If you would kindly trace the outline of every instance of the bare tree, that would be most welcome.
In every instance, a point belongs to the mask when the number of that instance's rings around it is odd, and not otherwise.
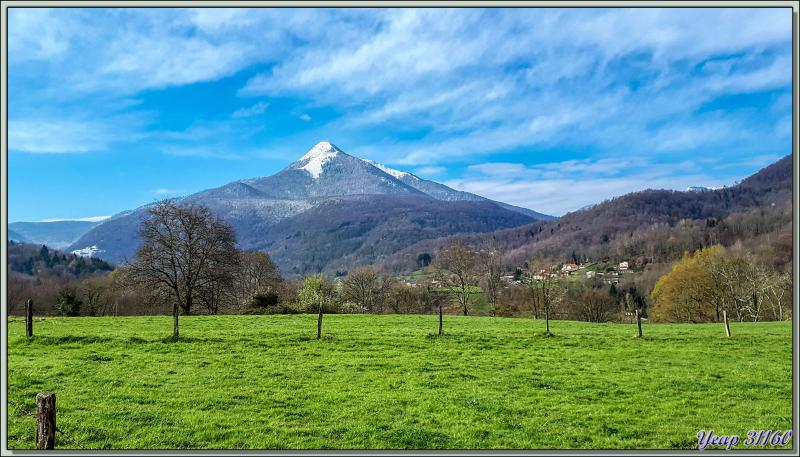
[[[112,291],[112,279],[108,276],[103,276],[89,277],[82,280],[78,286],[78,292],[82,300],[85,304],[86,312],[89,316],[105,316],[109,311],[108,301]]]
[[[342,292],[344,300],[352,303],[364,310],[374,312],[376,308],[383,304],[384,295],[384,282],[376,270],[371,266],[357,268],[349,272],[347,276],[342,282]]]
[[[232,293],[232,289],[233,281],[231,277],[226,280],[212,281],[198,289],[198,303],[210,314],[219,314],[220,310],[229,307],[235,303],[235,299]]]
[[[768,280],[767,294],[772,310],[772,318],[778,320],[784,320],[789,313],[785,311],[791,310],[791,300],[787,299],[791,294],[792,287],[791,276],[787,273],[773,273]]]
[[[492,315],[495,315],[496,310],[502,286],[502,271],[503,267],[502,258],[502,254],[496,249],[490,249],[481,250],[478,256],[479,265],[480,281],[486,301],[490,306]]]
[[[469,298],[476,281],[477,260],[477,256],[470,248],[460,241],[455,241],[439,253],[438,257],[435,263],[436,269],[440,272],[439,278],[452,294],[454,293],[463,311],[463,315],[468,315]]]
[[[602,323],[606,321],[608,317],[614,310],[616,304],[613,297],[606,290],[597,288],[589,288],[579,295],[579,299],[581,300],[580,307],[582,318],[588,322]]]
[[[240,252],[239,266],[235,271],[233,279],[233,294],[236,302],[240,305],[249,303],[256,295],[271,292],[277,293],[283,280],[277,268],[269,255],[265,252],[251,251]]]
[[[148,211],[148,216],[140,225],[139,233],[142,243],[136,252],[135,259],[129,266],[135,280],[140,283],[155,288],[166,288],[174,294],[173,319],[173,338],[178,338],[178,317],[181,310],[187,315],[191,313],[192,309],[202,290],[215,282],[226,283],[231,280],[232,273],[238,262],[238,252],[235,247],[236,240],[233,228],[212,214],[208,208],[191,205],[181,205],[171,199],[154,204]]]
[[[564,298],[565,294],[565,288],[561,285],[556,268],[554,264],[539,260],[532,260],[528,262],[528,273],[526,277],[527,284],[531,294],[534,313],[538,310],[543,311],[546,322],[546,334],[550,335],[549,324],[549,320],[552,313],[560,305]]]

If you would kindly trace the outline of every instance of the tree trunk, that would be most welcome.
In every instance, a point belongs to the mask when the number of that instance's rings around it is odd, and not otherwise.
[[[192,290],[188,288],[186,296],[186,301],[184,309],[184,314],[186,315],[190,315],[192,306],[193,306],[193,299]]]
[[[723,315],[725,327],[725,329],[727,337],[730,337],[731,335],[728,317],[727,316],[727,311],[723,310]]]
[[[443,315],[442,304],[440,303],[438,308],[439,312],[439,319],[438,336],[443,336]]]
[[[317,330],[317,339],[321,339],[322,331],[323,308],[323,305],[320,301],[318,313]]]
[[[179,305],[176,303],[173,308],[173,337],[176,341],[179,337]]]

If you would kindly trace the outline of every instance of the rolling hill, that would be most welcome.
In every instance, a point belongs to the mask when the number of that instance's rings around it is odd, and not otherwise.
[[[678,234],[673,230],[686,220],[701,225],[722,225],[715,228],[719,236],[757,236],[770,230],[775,231],[781,238],[769,241],[783,243],[788,235],[789,251],[778,253],[782,256],[791,256],[792,156],[786,156],[733,186],[700,192],[694,191],[646,190],[617,197],[565,215],[555,220],[535,222],[521,226],[488,233],[447,236],[437,239],[422,240],[390,256],[383,261],[383,266],[390,271],[406,271],[413,268],[419,253],[434,253],[457,238],[475,246],[488,245],[505,252],[507,264],[520,265],[533,256],[545,256],[568,261],[572,256],[594,258],[619,255],[615,250],[626,248],[618,245],[628,243],[628,251],[623,255],[645,255],[660,249]],[[724,219],[740,214],[736,223],[741,224],[741,219],[751,212],[756,212],[754,227],[733,227]],[[769,219],[774,226],[761,228]],[[631,246],[637,242],[643,246]]]

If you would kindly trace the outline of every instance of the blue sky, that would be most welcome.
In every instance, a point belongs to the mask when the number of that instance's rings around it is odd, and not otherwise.
[[[109,215],[166,197],[183,195],[236,180],[275,173],[324,139],[345,151],[488,197],[558,215],[610,197],[647,188],[683,189],[690,185],[729,185],[791,152],[791,9],[300,9],[9,9],[9,221]]]

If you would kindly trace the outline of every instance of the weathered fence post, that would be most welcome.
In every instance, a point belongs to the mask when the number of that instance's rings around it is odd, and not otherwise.
[[[33,304],[31,299],[27,299],[25,303],[26,323],[26,337],[33,337]]]
[[[438,308],[439,314],[439,320],[438,335],[439,337],[443,336],[443,314],[442,305],[443,304],[439,303],[439,310]]]
[[[37,408],[36,413],[36,449],[54,449],[55,445],[56,421],[56,398],[55,393],[49,392],[42,392],[37,394],[36,399]]]
[[[638,336],[640,339],[643,335],[642,333],[641,316],[640,309],[636,308],[636,317],[638,329]]]
[[[728,317],[727,315],[727,311],[725,310],[723,310],[723,316],[725,327],[725,329],[727,337],[730,337],[731,335]]]
[[[321,339],[322,334],[322,330],[323,308],[323,304],[321,301],[319,304],[318,314],[317,327],[317,339]]]

